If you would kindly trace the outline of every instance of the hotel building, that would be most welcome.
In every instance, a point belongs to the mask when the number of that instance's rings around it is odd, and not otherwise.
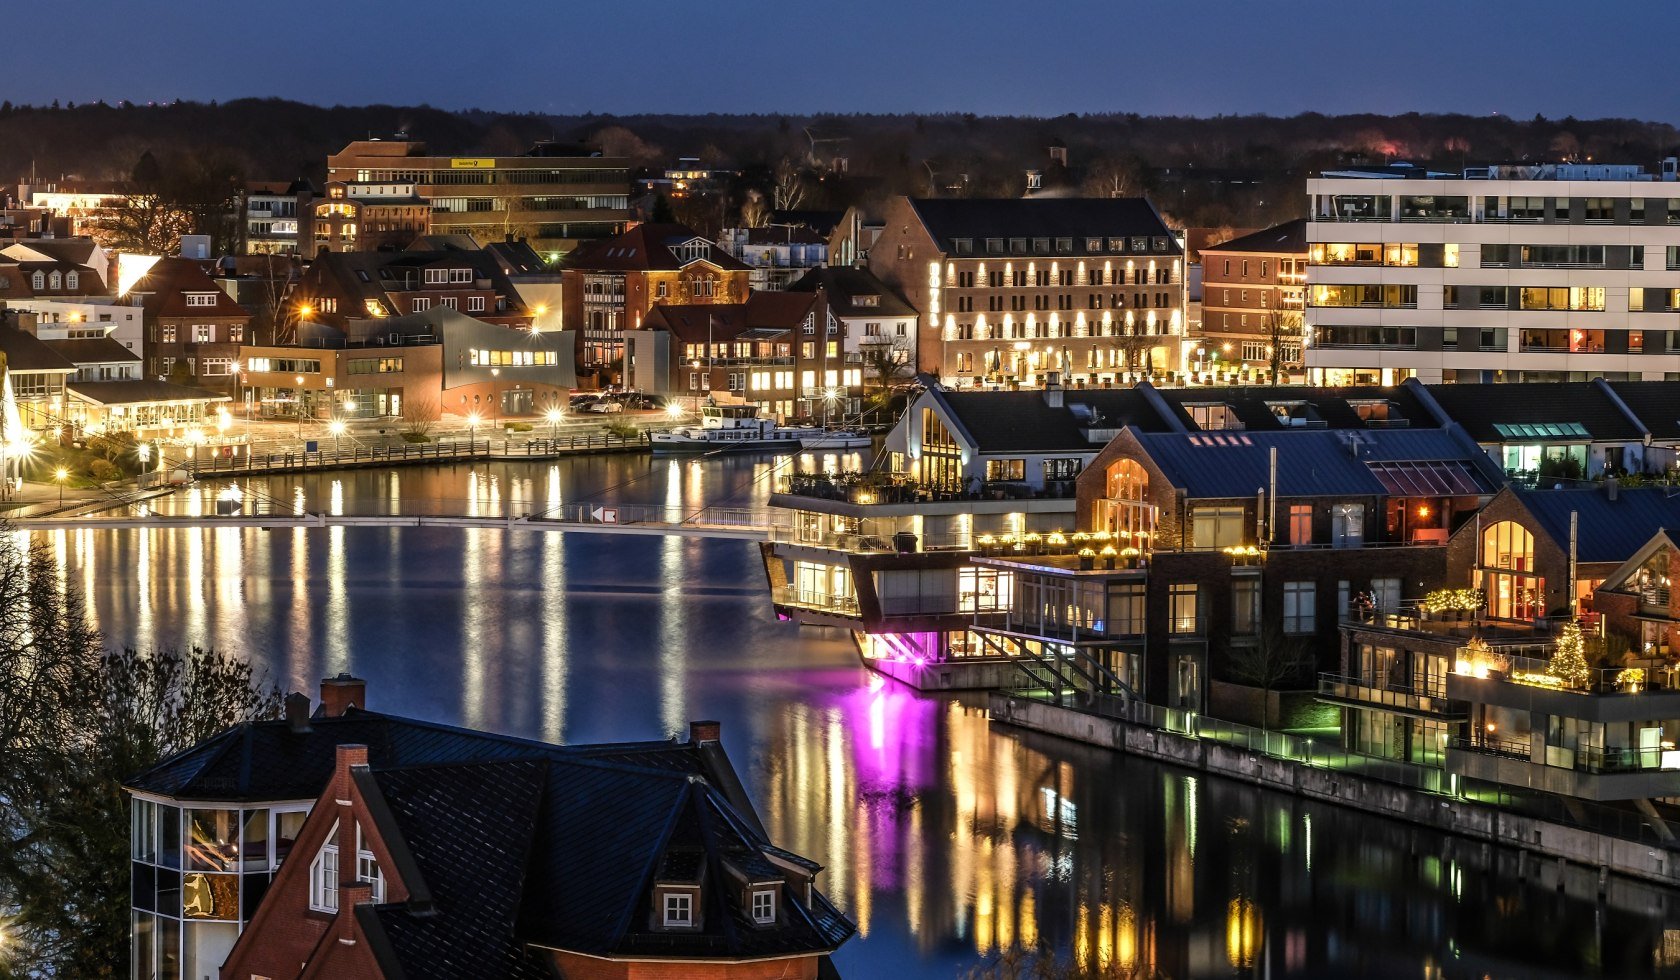
[[[1406,167],[1328,172],[1310,180],[1305,356],[1309,380],[1325,384],[1466,381],[1657,380],[1680,377],[1680,289],[1673,288],[1680,265],[1680,190],[1672,157],[1655,174],[1633,165],[1557,164],[1474,167],[1452,175]]]
[[[1151,204],[1144,198],[1082,199],[1068,198],[923,200],[899,197],[887,206],[884,229],[869,251],[868,268],[920,312],[916,370],[938,375],[944,383],[960,388],[1041,387],[1052,373],[1070,388],[1112,385],[1149,372],[1173,370],[1184,331],[1183,248]]]

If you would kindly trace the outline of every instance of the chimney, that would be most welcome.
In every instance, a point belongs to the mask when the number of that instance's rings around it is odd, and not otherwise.
[[[1609,501],[1614,502],[1618,500],[1619,492],[1619,480],[1615,477],[1610,477],[1605,482],[1605,492]]]
[[[1044,400],[1049,407],[1060,409],[1064,407],[1064,393],[1061,383],[1060,371],[1050,371],[1045,373],[1044,392]]]
[[[323,717],[335,718],[343,716],[350,707],[366,709],[366,681],[346,673],[340,673],[335,677],[323,679],[320,686],[320,695],[321,713]]]
[[[290,730],[294,733],[306,733],[311,730],[310,721],[310,702],[306,695],[298,691],[287,695],[284,700],[285,716]]]
[[[716,721],[691,721],[689,728],[689,743],[696,745],[712,742],[718,742],[721,738],[721,723]]]

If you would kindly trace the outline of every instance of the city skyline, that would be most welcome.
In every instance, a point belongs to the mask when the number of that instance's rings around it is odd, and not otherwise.
[[[1288,18],[1269,8],[1215,4],[1194,24],[1168,8],[1039,9],[1025,18],[999,2],[895,8],[873,0],[839,9],[779,10],[755,1],[720,12],[695,8],[664,8],[629,32],[614,4],[514,4],[477,12],[439,34],[453,8],[431,0],[411,5],[404,20],[303,0],[285,25],[236,9],[207,18],[200,3],[127,10],[96,0],[71,0],[58,8],[82,32],[81,43],[117,54],[82,65],[73,76],[49,71],[50,46],[21,50],[9,97],[15,102],[220,100],[273,96],[324,105],[381,103],[560,114],[897,112],[1043,116],[1131,111],[1145,115],[1460,112],[1481,116],[1676,119],[1674,101],[1657,87],[1623,85],[1627,64],[1661,61],[1663,40],[1680,22],[1680,10],[1630,4],[1594,8],[1593,27],[1619,43],[1583,47],[1537,75],[1532,61],[1576,11],[1559,0],[1530,2],[1519,19],[1500,7],[1464,7],[1433,0],[1394,9],[1313,1],[1288,7]],[[415,72],[415,56],[448,36],[447,70]],[[1160,39],[1174,31],[1192,31],[1187,57],[1174,61],[1156,56]],[[308,37],[276,59],[251,58],[265,38]],[[192,50],[191,59],[145,59],[144,49]],[[530,57],[510,56],[507,44],[516,37]],[[297,23],[318,23],[318,31],[295,32]],[[814,75],[817,62],[841,67]]]

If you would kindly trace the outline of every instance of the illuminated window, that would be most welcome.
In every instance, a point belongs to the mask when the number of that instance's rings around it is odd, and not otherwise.
[[[1481,537],[1481,548],[1477,572],[1485,594],[1488,614],[1501,619],[1532,619],[1544,615],[1544,578],[1535,574],[1533,536],[1527,529],[1511,521],[1501,521],[1484,528]]]
[[[324,912],[336,912],[338,908],[339,859],[336,842],[339,826],[335,823],[327,836],[328,842],[321,847],[311,865],[309,905],[311,909]]]

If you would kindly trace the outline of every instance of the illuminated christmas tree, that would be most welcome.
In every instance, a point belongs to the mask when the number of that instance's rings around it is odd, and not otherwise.
[[[1548,664],[1547,673],[1558,678],[1570,687],[1585,687],[1590,680],[1590,670],[1584,655],[1584,641],[1580,626],[1573,620],[1565,624],[1559,636],[1557,646]]]

